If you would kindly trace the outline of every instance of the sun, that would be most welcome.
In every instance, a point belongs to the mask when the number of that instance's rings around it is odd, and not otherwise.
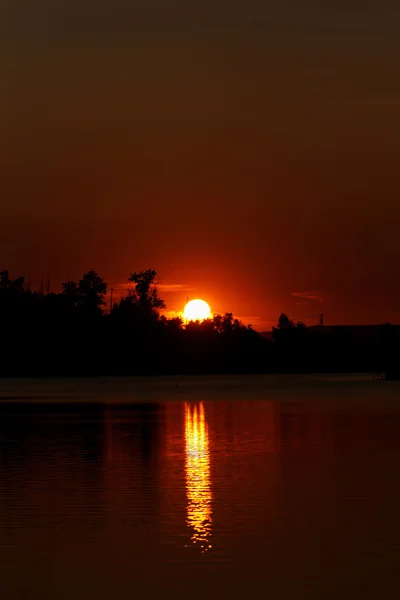
[[[183,316],[186,321],[194,321],[198,320],[201,321],[210,317],[211,315],[211,310],[209,305],[204,301],[200,299],[195,299],[188,302],[185,307]]]

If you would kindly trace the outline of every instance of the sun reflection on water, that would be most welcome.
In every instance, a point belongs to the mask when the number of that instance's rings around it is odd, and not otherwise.
[[[185,430],[186,452],[186,483],[187,505],[187,524],[192,530],[191,541],[200,547],[204,553],[211,548],[212,520],[211,504],[212,500],[210,470],[210,463],[208,430],[203,403],[195,406],[185,402]]]

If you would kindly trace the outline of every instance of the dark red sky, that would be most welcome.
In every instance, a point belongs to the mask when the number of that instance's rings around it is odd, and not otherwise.
[[[322,3],[315,0],[230,0],[193,2],[154,0],[68,0],[4,0],[0,7],[2,88],[0,98],[1,268],[29,275],[36,285],[49,274],[54,288],[67,278],[78,278],[83,271],[94,268],[113,285],[125,280],[131,270],[156,267],[170,311],[181,309],[187,296],[205,298],[216,311],[230,310],[262,329],[283,310],[294,318],[323,311],[327,323],[400,322],[400,77],[400,7],[394,0],[342,0]]]

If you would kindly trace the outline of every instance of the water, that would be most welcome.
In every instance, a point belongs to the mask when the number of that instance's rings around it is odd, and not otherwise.
[[[156,598],[293,598],[305,600],[396,597],[400,582],[400,500],[399,477],[400,453],[400,384],[393,382],[372,381],[370,377],[221,378],[182,379],[105,379],[58,381],[0,380],[0,588],[2,599],[56,600]]]

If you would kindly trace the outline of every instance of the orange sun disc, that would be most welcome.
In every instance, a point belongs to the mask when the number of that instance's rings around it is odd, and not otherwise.
[[[211,310],[209,305],[204,301],[200,299],[194,299],[187,303],[184,309],[184,319],[187,321],[194,321],[198,320],[201,321],[210,317],[211,315]]]

